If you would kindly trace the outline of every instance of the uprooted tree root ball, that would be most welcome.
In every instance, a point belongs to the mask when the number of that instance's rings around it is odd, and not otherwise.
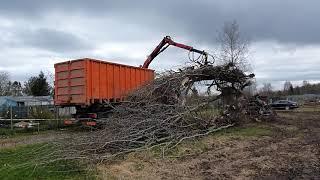
[[[157,78],[149,84],[128,95],[127,100],[119,105],[114,107],[112,116],[101,121],[101,129],[72,139],[68,140],[68,144],[63,151],[66,156],[71,157],[80,157],[96,161],[102,161],[107,160],[117,155],[161,145],[164,156],[167,151],[176,146],[184,140],[205,135],[237,124],[244,115],[244,108],[236,105],[225,106],[219,110],[214,109],[212,104],[218,100],[222,102],[225,96],[231,96],[235,103],[240,96],[242,91],[246,86],[250,85],[253,74],[247,75],[233,64],[229,64],[213,66],[203,64],[199,66],[191,66],[180,70],[176,72],[168,72]],[[208,90],[213,87],[222,94],[215,96],[208,96],[197,102],[187,101],[191,97],[189,92],[194,83],[206,81],[205,85]]]

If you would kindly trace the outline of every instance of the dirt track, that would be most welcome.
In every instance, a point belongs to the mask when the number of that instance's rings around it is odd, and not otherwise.
[[[129,158],[118,163],[100,167],[104,175],[103,178],[140,179],[320,179],[320,113],[310,112],[306,113],[298,112],[291,112],[287,113],[280,113],[277,121],[261,124],[265,127],[271,129],[271,134],[257,137],[241,137],[237,136],[233,137],[218,137],[204,138],[208,148],[203,152],[194,154],[173,159],[169,158],[162,159],[141,157],[135,158]]]

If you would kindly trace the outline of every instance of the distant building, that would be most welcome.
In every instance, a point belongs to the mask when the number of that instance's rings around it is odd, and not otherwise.
[[[24,118],[28,117],[28,115],[31,109],[36,108],[49,108],[47,109],[53,112],[55,111],[57,112],[59,116],[71,116],[71,114],[75,114],[76,111],[75,107],[71,107],[59,108],[54,107],[54,102],[53,97],[49,96],[0,96],[0,118],[1,116],[5,117],[2,113],[7,113],[9,108],[12,107],[14,114],[15,118]],[[43,107],[38,107],[41,106]]]
[[[7,96],[0,96],[0,110],[3,110],[3,108],[10,107],[15,107],[17,106],[17,102],[13,97]]]
[[[49,96],[18,96],[14,97],[11,97],[17,102],[17,106],[21,107],[26,106],[47,106],[54,105],[53,97]]]
[[[52,97],[50,96],[0,96],[0,106],[5,106],[10,107],[10,106],[14,107],[19,106],[17,107],[30,106],[45,106],[54,105],[54,102]]]
[[[272,102],[276,101],[277,100],[289,100],[294,101],[300,103],[315,102],[319,102],[320,100],[320,94],[305,94],[301,95],[292,95],[277,97],[272,98]]]
[[[287,96],[287,99],[290,100],[298,102],[303,102],[318,101],[320,100],[320,94],[306,94],[302,95],[295,95]]]

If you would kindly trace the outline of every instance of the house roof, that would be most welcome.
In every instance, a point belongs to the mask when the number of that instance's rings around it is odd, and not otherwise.
[[[8,96],[0,96],[0,106],[15,106],[17,103],[12,97]]]
[[[15,96],[17,97],[12,97],[15,101],[20,102],[49,102],[53,101],[53,97],[49,96]]]
[[[53,97],[49,96],[0,96],[0,101],[1,99],[4,100],[8,100],[18,102],[49,102],[53,101]]]

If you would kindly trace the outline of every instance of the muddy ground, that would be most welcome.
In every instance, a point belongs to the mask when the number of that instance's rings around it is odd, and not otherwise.
[[[112,164],[99,166],[103,179],[320,179],[320,112],[281,112],[276,120],[272,122],[262,123],[257,123],[246,125],[247,129],[259,127],[254,133],[241,135],[241,133],[237,135],[228,134],[227,136],[223,135],[213,135],[201,139],[201,144],[198,143],[193,147],[186,148],[184,152],[177,157],[164,157],[166,158],[155,157],[149,154],[140,153],[128,156],[123,160]],[[192,151],[202,145],[206,146],[199,151]],[[258,134],[262,129],[263,133]]]

